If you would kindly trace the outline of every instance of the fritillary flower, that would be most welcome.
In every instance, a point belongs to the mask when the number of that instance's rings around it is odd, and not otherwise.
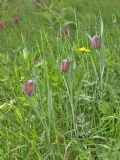
[[[63,73],[67,73],[69,70],[70,66],[70,62],[66,59],[64,59],[61,64],[61,70]]]
[[[33,96],[34,93],[36,89],[36,81],[34,80],[27,80],[23,86],[23,88],[22,89],[25,94],[30,97]]]
[[[20,18],[18,16],[14,18],[14,24],[18,25],[20,22]]]
[[[4,23],[0,23],[0,29],[7,29],[7,25]]]
[[[101,46],[101,39],[99,35],[95,35],[94,37],[93,35],[92,42],[92,48],[95,49],[99,49]]]

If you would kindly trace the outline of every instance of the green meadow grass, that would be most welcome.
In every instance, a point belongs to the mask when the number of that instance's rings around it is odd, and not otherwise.
[[[7,30],[0,30],[0,120],[0,160],[120,160],[120,11],[119,0],[55,0],[44,0],[39,3],[44,4],[45,8],[37,8],[33,7],[33,1],[29,0],[20,1],[20,0],[2,1],[0,3],[0,22],[5,22],[7,25]],[[25,81],[30,79],[35,79],[37,83],[37,88],[35,94],[30,98],[26,96],[22,92],[22,87]],[[102,35],[102,46],[100,50],[92,50],[90,40],[88,35],[93,36],[98,33]],[[61,61],[67,58],[70,60],[70,71],[66,74],[61,73],[60,68]],[[59,31],[62,26],[67,26],[70,30],[70,36],[62,38]],[[81,53],[75,50],[84,46],[93,52],[86,54]],[[13,20],[16,16],[20,16],[20,21],[19,25],[14,25]],[[19,6],[19,12],[15,9]]]

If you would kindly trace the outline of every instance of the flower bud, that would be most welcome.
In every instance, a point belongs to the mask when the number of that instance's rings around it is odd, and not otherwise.
[[[33,95],[36,89],[36,81],[34,80],[27,80],[23,86],[23,88],[22,89],[25,94],[30,97]]]
[[[61,70],[63,73],[67,73],[69,70],[70,66],[70,62],[66,59],[62,61],[61,66]]]
[[[20,22],[20,21],[19,17],[15,17],[14,20],[14,24],[18,25]]]
[[[7,25],[4,23],[0,23],[0,29],[7,29]]]
[[[96,35],[92,38],[92,45],[93,49],[97,49],[101,47],[101,40],[100,36]]]

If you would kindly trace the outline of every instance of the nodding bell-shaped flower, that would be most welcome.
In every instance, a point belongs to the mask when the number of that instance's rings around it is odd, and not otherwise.
[[[99,49],[101,46],[101,39],[99,35],[95,35],[94,37],[93,35],[92,42],[92,48],[95,49]]]
[[[14,24],[18,25],[20,22],[20,18],[19,17],[15,17],[14,20]]]
[[[25,94],[30,97],[33,96],[34,93],[36,89],[36,81],[34,80],[27,80],[23,86],[23,88],[22,89]]]
[[[69,71],[70,65],[70,61],[69,61],[66,59],[64,59],[61,64],[61,72],[66,73]]]
[[[4,23],[0,23],[0,29],[7,29],[7,25]]]

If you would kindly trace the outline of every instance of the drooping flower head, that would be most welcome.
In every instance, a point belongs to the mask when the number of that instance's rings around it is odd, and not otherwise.
[[[92,48],[95,49],[99,49],[101,46],[101,39],[99,35],[95,35],[94,37],[93,35],[92,42]]]
[[[0,29],[7,29],[7,25],[4,23],[0,23]]]
[[[20,22],[20,18],[18,16],[14,18],[14,24],[18,25]]]
[[[33,95],[36,89],[36,81],[34,80],[27,80],[23,86],[23,88],[22,89],[25,94],[30,97]]]
[[[66,59],[64,59],[61,64],[61,72],[66,73],[69,71],[70,67],[70,61]]]

